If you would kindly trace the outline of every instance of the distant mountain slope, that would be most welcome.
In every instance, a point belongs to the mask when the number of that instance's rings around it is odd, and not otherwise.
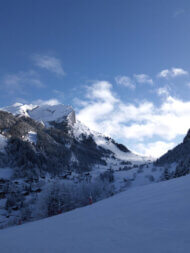
[[[166,168],[166,177],[171,178],[175,177],[179,177],[190,173],[190,130],[189,130],[182,143],[178,145],[174,148],[171,150],[170,150],[156,161],[155,164]]]
[[[0,252],[7,253],[17,252],[22,253],[39,253],[43,252],[50,253],[77,253],[81,252],[86,253],[116,253],[137,253],[141,252],[152,253],[185,253],[189,252],[190,246],[189,233],[190,235],[190,221],[189,217],[190,203],[189,199],[190,185],[190,176],[177,179],[141,187],[137,187],[90,206],[78,209],[71,212],[34,222],[14,227],[0,231]]]

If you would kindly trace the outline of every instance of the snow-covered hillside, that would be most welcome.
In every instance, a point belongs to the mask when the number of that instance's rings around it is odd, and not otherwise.
[[[7,253],[53,253],[90,253],[127,253],[125,252],[134,253],[188,253],[190,248],[190,242],[189,238],[190,230],[190,221],[189,217],[190,203],[189,199],[190,185],[190,176],[186,176],[168,181],[134,188],[102,201],[87,207],[81,208],[70,212],[20,226],[17,226],[0,231],[0,252]]]
[[[61,212],[67,211],[88,204],[88,199],[91,194],[94,202],[124,190],[130,186],[142,185],[159,181],[161,172],[155,171],[152,177],[152,167],[151,162],[146,158],[132,153],[128,148],[123,145],[118,143],[111,138],[91,130],[75,119],[75,113],[72,108],[64,105],[24,105],[18,103],[0,110],[0,201],[0,228],[15,224],[21,220],[25,222],[41,218],[41,215],[35,213],[36,205],[38,205],[38,199],[43,198],[43,194],[51,194],[47,188],[52,186],[55,180],[59,186],[58,192],[62,192],[57,196],[61,204],[54,212],[46,213],[46,217]],[[69,191],[71,198],[66,198],[62,199],[62,193]],[[82,191],[81,196],[76,196],[77,191]],[[66,186],[68,183],[72,185],[72,190]]]

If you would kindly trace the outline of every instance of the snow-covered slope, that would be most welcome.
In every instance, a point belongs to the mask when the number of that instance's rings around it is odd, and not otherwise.
[[[133,189],[119,194],[106,200],[104,200],[90,206],[74,210],[74,211],[42,220],[10,228],[0,231],[0,252],[7,253],[43,253],[90,253],[127,253],[125,252],[134,253],[185,253],[189,252],[190,246],[189,233],[190,235],[190,221],[189,217],[190,203],[189,199],[190,185],[190,176],[187,176],[165,182],[134,188]]]
[[[37,121],[41,121],[46,125],[49,123],[47,122],[55,121],[58,123],[62,122],[64,119],[70,115],[73,115],[69,117],[70,121],[71,119],[74,121],[71,123],[75,123],[75,116],[72,107],[59,104],[60,105],[55,105],[51,106],[47,105],[38,106],[29,112],[28,112],[30,117]],[[71,118],[73,117],[73,119]]]
[[[45,104],[40,106],[31,104],[27,105],[27,104],[16,103],[11,106],[0,108],[0,110],[6,111],[12,113],[13,115],[17,115],[30,117],[35,120],[41,122],[43,122],[47,127],[49,123],[50,122],[55,121],[59,123],[63,121],[65,117],[69,117],[69,119],[73,124],[75,121],[75,114],[72,108],[73,107],[62,105],[64,104],[53,105],[49,105]]]
[[[95,131],[90,130],[90,129],[77,120],[73,127],[73,130],[72,130],[75,137],[76,138],[80,140],[84,135],[87,136],[91,136],[94,140],[97,145],[112,152],[115,156],[118,159],[122,161],[129,161],[135,164],[139,164],[146,163],[149,159],[149,162],[151,158],[147,157],[142,157],[144,156],[137,155],[131,152],[126,147],[126,150],[124,151],[118,148],[119,147],[116,142],[112,139],[102,134]]]
[[[13,114],[14,115],[21,115],[30,117],[29,116],[28,111],[30,111],[36,107],[36,105],[28,104],[17,103],[13,104],[13,105],[1,108],[0,109],[1,110],[9,112]]]

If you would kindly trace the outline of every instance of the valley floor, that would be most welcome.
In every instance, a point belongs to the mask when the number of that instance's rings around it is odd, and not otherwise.
[[[77,209],[70,212],[19,226],[11,227],[0,231],[0,252],[5,253],[103,253],[190,253],[190,176],[186,176],[180,178],[168,181],[136,187],[87,207]]]

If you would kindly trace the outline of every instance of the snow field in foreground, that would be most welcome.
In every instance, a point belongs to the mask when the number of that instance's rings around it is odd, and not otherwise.
[[[141,253],[188,253],[190,249],[190,241],[189,237],[190,231],[190,203],[189,199],[190,191],[190,176],[186,176],[177,179],[149,185],[137,187],[95,204],[66,213],[49,218],[6,229],[0,231],[0,252],[5,253],[39,253],[99,253]]]

